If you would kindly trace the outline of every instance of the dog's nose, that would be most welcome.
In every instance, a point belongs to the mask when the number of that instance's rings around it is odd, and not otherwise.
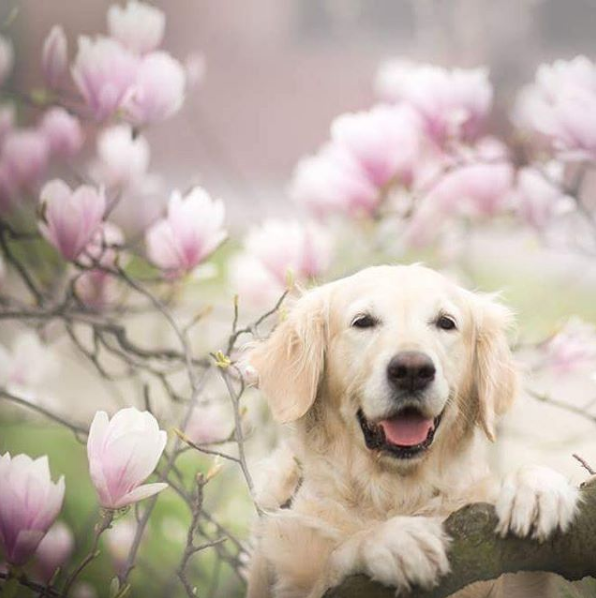
[[[387,376],[390,383],[398,390],[415,391],[423,390],[432,382],[435,376],[436,370],[433,362],[429,356],[419,351],[404,351],[397,354],[392,358],[387,367]]]

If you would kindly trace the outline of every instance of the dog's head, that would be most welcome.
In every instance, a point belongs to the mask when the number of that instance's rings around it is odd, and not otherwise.
[[[515,395],[517,378],[505,333],[511,318],[510,312],[491,297],[466,291],[430,269],[415,266],[373,267],[346,278],[315,289],[299,299],[287,318],[274,331],[269,339],[253,348],[249,358],[259,375],[259,386],[268,398],[274,418],[281,422],[302,422],[310,428],[333,425],[334,434],[345,434],[385,467],[408,469],[415,467],[434,451],[454,450],[479,426],[490,439],[494,439],[496,418],[508,408]]]

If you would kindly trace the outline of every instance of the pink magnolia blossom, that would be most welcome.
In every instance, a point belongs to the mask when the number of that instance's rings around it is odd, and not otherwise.
[[[97,161],[93,168],[93,175],[108,187],[127,186],[137,182],[145,177],[149,165],[150,153],[149,144],[143,135],[133,135],[132,127],[126,123],[105,128],[98,137],[97,144]]]
[[[102,269],[91,269],[82,273],[76,280],[74,286],[75,293],[78,299],[86,306],[94,310],[100,311],[104,309],[114,302],[117,298],[117,280],[114,276]]]
[[[187,437],[196,444],[207,444],[221,441],[229,437],[233,427],[232,423],[233,421],[231,414],[224,409],[221,404],[213,402],[205,405],[198,405],[192,410],[191,415],[184,430]]]
[[[23,454],[12,457],[7,453],[0,457],[0,539],[6,560],[13,565],[22,566],[33,554],[60,511],[63,503],[65,486],[63,476],[56,483],[52,483],[47,456],[33,460],[28,456]]]
[[[16,336],[9,350],[0,344],[0,386],[23,396],[36,403],[38,393],[59,368],[59,363],[53,351],[47,346],[42,344],[37,334],[30,330],[26,330]],[[35,367],[31,367],[31,363],[35,363]]]
[[[550,65],[541,65],[537,71],[534,83],[521,92],[516,108],[514,117],[518,125],[548,139],[551,143],[553,148],[571,159],[594,159],[596,153],[596,65],[585,57],[579,56],[570,61],[557,61]]]
[[[168,54],[164,52],[153,52],[143,58],[138,68],[133,90],[125,105],[127,115],[135,124],[139,125],[162,121],[168,118],[177,112],[183,104],[185,89],[185,72],[183,66]]]
[[[107,16],[109,35],[132,51],[140,54],[144,54],[152,51],[159,47],[163,38],[165,26],[165,15],[161,10],[149,4],[133,0],[129,0],[125,7],[115,4],[109,8]]]
[[[404,99],[404,92],[408,79],[417,67],[416,63],[399,58],[385,61],[380,66],[376,74],[374,84],[376,93],[382,100],[390,102],[397,102]]]
[[[335,144],[327,144],[315,155],[302,159],[296,167],[290,189],[290,197],[297,203],[305,207],[320,218],[336,212],[356,216],[372,214],[378,207],[381,197],[379,190],[370,180],[351,154],[346,149]]]
[[[72,158],[81,150],[84,140],[84,135],[79,120],[60,107],[56,107],[50,109],[45,113],[40,126],[41,131],[46,137],[51,153],[63,158]]]
[[[566,213],[573,209],[574,204],[573,199],[565,194],[563,190],[564,186],[563,176],[564,172],[563,165],[558,162],[553,162],[542,167],[534,166],[522,168],[518,173],[516,190],[515,194],[517,213],[523,221],[534,228],[540,230],[548,226],[556,216]]]
[[[121,572],[126,564],[127,558],[135,538],[137,527],[134,521],[127,517],[119,521],[104,533],[104,542],[106,543],[109,553],[112,558],[117,573]]]
[[[421,139],[420,122],[415,112],[406,106],[391,106],[379,105],[369,111],[342,115],[335,120],[331,127],[332,141],[348,151],[373,185],[381,189],[391,182],[396,181],[407,186],[412,183],[415,170],[421,158]]]
[[[110,420],[105,412],[98,410],[91,425],[87,445],[90,475],[98,495],[101,506],[107,509],[120,509],[158,493],[168,486],[164,483],[143,484],[155,468],[164,450],[167,439],[167,432],[160,430],[156,418],[150,412],[141,412],[132,407],[119,410]]]
[[[12,71],[14,63],[14,51],[12,42],[0,34],[0,86],[5,81]]]
[[[593,368],[596,361],[596,328],[578,318],[573,317],[563,327],[544,347],[544,365],[559,373],[569,373],[584,368]]]
[[[120,228],[116,225],[110,222],[104,222],[97,230],[90,241],[85,247],[84,251],[80,258],[80,262],[86,265],[91,266],[98,263],[105,268],[109,268],[114,266],[117,260],[119,252],[125,241],[124,236]]]
[[[34,185],[45,173],[47,168],[49,155],[49,146],[45,135],[38,130],[22,128],[10,131],[5,136],[0,156],[0,160],[6,169],[15,185]]]
[[[311,223],[303,224],[299,222],[270,219],[250,232],[245,243],[245,250],[231,262],[230,271],[232,285],[238,293],[241,301],[245,301],[255,307],[263,307],[276,301],[287,287],[290,278],[301,284],[324,273],[329,266],[332,250],[330,237],[323,228]]]
[[[147,231],[146,242],[149,259],[157,266],[173,277],[190,271],[200,264],[205,258],[217,248],[227,236],[223,228],[224,208],[222,201],[214,201],[203,189],[196,187],[185,198],[177,191],[173,192],[170,198],[167,216],[156,223]]]
[[[52,89],[58,89],[65,79],[68,68],[68,43],[63,28],[57,24],[50,31],[44,42],[42,52],[42,73],[45,84]]]
[[[100,121],[109,117],[127,101],[132,92],[139,65],[137,57],[118,42],[112,39],[103,37],[91,38],[82,35],[78,42],[78,52],[72,70],[72,76],[77,87],[95,118]]]
[[[49,530],[37,548],[35,555],[37,568],[41,575],[42,580],[48,583],[58,568],[63,566],[71,555],[74,548],[74,536],[70,528],[63,521],[57,521]]]
[[[427,135],[440,144],[452,137],[469,141],[477,138],[491,109],[493,93],[486,69],[457,69],[449,70],[429,65],[422,65],[413,69],[405,77],[402,94],[403,101],[413,107],[422,118]]]
[[[40,198],[43,208],[43,222],[39,226],[42,233],[51,244],[68,260],[75,260],[92,239],[100,227],[106,208],[106,200],[103,192],[84,184],[73,191],[62,181],[57,179],[46,184],[42,189]]]

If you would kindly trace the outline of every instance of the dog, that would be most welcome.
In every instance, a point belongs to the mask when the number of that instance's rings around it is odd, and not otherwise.
[[[438,273],[421,265],[372,267],[304,293],[268,339],[249,348],[248,358],[276,421],[282,424],[283,444],[268,466],[260,499],[267,514],[261,519],[249,577],[248,598],[318,598],[351,574],[362,573],[399,591],[434,587],[449,570],[449,540],[441,524],[448,514],[470,502],[485,501],[495,504],[499,522],[496,533],[546,540],[557,530],[565,531],[572,521],[579,501],[578,491],[558,472],[542,467],[526,467],[500,481],[490,474],[484,453],[488,442],[495,440],[497,419],[512,406],[520,379],[506,337],[513,314],[494,297],[465,290]]]

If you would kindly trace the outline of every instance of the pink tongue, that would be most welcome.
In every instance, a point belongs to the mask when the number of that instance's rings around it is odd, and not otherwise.
[[[403,414],[397,417],[390,419],[381,421],[380,424],[384,431],[386,440],[393,445],[406,446],[414,446],[424,442],[435,425],[432,419],[427,419],[418,414],[412,414]]]

